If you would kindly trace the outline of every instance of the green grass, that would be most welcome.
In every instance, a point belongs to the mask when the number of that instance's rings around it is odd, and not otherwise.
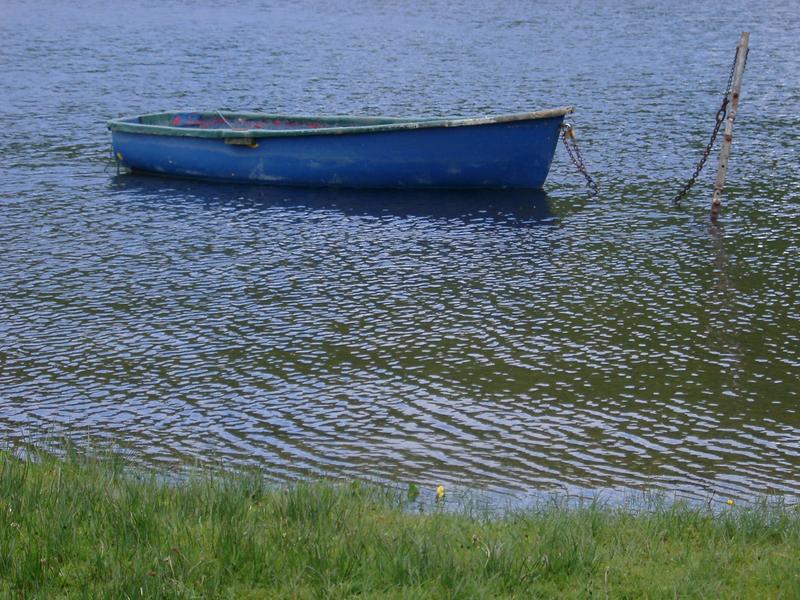
[[[0,598],[548,598],[800,598],[800,515],[792,508],[763,505],[714,513],[676,503],[636,513],[593,504],[580,509],[553,505],[493,518],[434,510],[432,514],[409,511],[405,494],[372,486],[311,483],[277,489],[250,475],[201,475],[170,485],[154,475],[141,476],[117,461],[70,456],[59,460],[42,453],[27,461],[0,452]]]

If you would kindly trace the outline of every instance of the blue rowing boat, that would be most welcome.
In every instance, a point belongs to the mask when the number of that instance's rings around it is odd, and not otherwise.
[[[108,121],[116,161],[132,171],[152,172],[173,176],[215,180],[298,186],[387,188],[541,188],[548,174],[564,117],[572,111],[570,107],[543,111],[476,118],[307,117],[225,112],[162,112]]]

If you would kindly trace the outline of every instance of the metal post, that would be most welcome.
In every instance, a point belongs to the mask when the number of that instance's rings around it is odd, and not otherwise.
[[[742,32],[737,49],[737,52],[726,120],[723,141],[720,153],[719,167],[714,188],[710,218],[712,222],[716,222],[721,206],[721,198],[731,150],[733,125],[738,109],[741,88],[741,84],[747,56],[749,39],[749,32]]]

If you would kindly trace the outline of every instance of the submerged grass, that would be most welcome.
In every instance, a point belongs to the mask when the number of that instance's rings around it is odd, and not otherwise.
[[[0,452],[0,597],[43,598],[686,598],[800,598],[800,517],[794,509],[762,505],[717,513],[677,503],[635,513],[594,504],[572,509],[555,504],[494,518],[439,511],[429,514],[412,514],[402,493],[371,486],[310,483],[275,489],[256,476],[211,473],[168,484],[154,475],[137,475],[118,460],[37,454],[23,460]]]

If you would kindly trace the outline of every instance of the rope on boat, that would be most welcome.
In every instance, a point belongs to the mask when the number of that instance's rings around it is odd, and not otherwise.
[[[231,130],[235,130],[236,129],[224,116],[221,111],[216,111],[217,114],[222,120]]]
[[[588,186],[591,190],[592,195],[597,195],[599,192],[599,187],[593,178],[589,173],[579,147],[577,141],[573,125],[565,122],[562,126],[562,132],[561,137],[565,147],[571,160],[578,170],[586,180]]]

